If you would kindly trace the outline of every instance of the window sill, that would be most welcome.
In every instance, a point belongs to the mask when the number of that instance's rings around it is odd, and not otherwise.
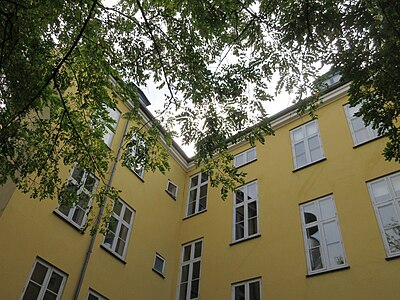
[[[114,253],[108,248],[106,247],[102,244],[100,246],[101,250],[102,249],[108,253],[112,255],[112,257],[116,258],[119,261],[125,265],[126,263],[126,261],[118,256]]]
[[[396,254],[398,255],[395,255],[388,257],[385,258],[386,261],[390,261],[396,259],[400,259],[400,254]]]
[[[184,220],[188,219],[203,213],[207,211],[207,209],[205,209],[201,211],[185,217],[182,219]]]
[[[163,274],[156,270],[157,269],[152,268],[153,273],[154,272],[162,278],[165,279],[165,276]]]
[[[135,172],[131,169],[132,168],[127,167],[138,179],[144,183],[144,179],[141,177]]]
[[[245,166],[257,161],[257,158],[253,160],[245,163],[237,167],[234,168],[239,169]]]
[[[308,167],[324,161],[328,159],[325,157],[323,158],[322,158],[318,160],[308,164],[295,169],[292,172],[294,173],[300,170],[304,169]]]
[[[171,193],[166,190],[165,191],[172,199],[176,201],[176,196],[172,195]]]
[[[68,219],[61,213],[57,210],[54,210],[53,213],[55,215],[62,220],[68,224],[78,232],[83,235],[84,233],[84,229],[81,227],[79,227],[73,223]]]
[[[251,236],[246,238],[235,241],[234,241],[228,245],[232,246],[246,241],[247,241],[257,238],[261,237],[261,234],[259,233],[255,235],[253,235]]]
[[[350,266],[347,265],[339,268],[327,270],[316,273],[306,275],[305,277],[308,278],[308,277],[312,277],[325,274],[334,272],[341,271],[345,270],[350,269]]]
[[[386,136],[382,135],[380,136],[378,136],[371,139],[358,144],[353,146],[353,149],[356,149],[366,144],[368,144],[375,141],[376,140],[380,139]]]

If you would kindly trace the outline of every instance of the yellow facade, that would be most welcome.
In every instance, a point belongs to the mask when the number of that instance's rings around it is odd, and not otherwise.
[[[146,172],[142,180],[126,167],[118,166],[113,178],[113,187],[122,190],[121,198],[135,213],[125,256],[122,260],[102,246],[104,236],[97,234],[78,299],[88,299],[89,288],[110,299],[178,299],[181,270],[182,245],[202,239],[199,299],[233,299],[233,285],[253,279],[261,280],[261,299],[397,299],[400,280],[400,254],[387,255],[368,186],[371,181],[399,171],[398,163],[385,161],[381,154],[386,138],[378,138],[355,147],[343,106],[347,103],[346,86],[342,85],[325,95],[325,101],[318,110],[318,128],[324,158],[297,169],[294,168],[291,132],[310,121],[308,116],[298,117],[293,108],[272,118],[276,135],[267,138],[264,145],[256,143],[256,159],[240,168],[247,173],[246,182],[257,182],[258,190],[257,202],[258,226],[256,234],[235,243],[233,235],[234,222],[234,196],[232,192],[224,202],[221,198],[219,189],[208,186],[206,209],[187,217],[188,198],[191,176],[200,172],[175,149],[171,149],[170,161],[171,170],[165,174]],[[37,257],[68,275],[62,293],[62,299],[73,299],[91,239],[89,232],[83,234],[54,212],[58,208],[55,200],[38,202],[6,186],[0,194],[0,204],[7,203],[0,217],[0,252],[3,258],[0,263],[0,299],[19,299],[23,293]],[[310,271],[307,264],[301,206],[327,195],[332,198],[336,209],[336,217],[346,262],[338,267],[321,271]],[[126,120],[120,119],[111,148],[116,153],[122,139]],[[156,252],[166,260],[163,277],[152,270]],[[178,186],[178,192],[175,200],[165,191],[168,179]],[[239,154],[252,147],[246,143],[231,147],[232,154]],[[95,216],[98,210],[94,207],[90,213]],[[63,170],[66,179],[71,170]],[[123,113],[128,108],[121,106]]]

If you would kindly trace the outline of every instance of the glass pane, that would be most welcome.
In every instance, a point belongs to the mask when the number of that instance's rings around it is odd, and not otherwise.
[[[69,206],[61,206],[58,208],[58,212],[59,211],[65,215],[66,216],[68,216],[70,211],[72,208]]]
[[[104,240],[104,244],[107,244],[111,246],[114,240],[115,235],[113,235],[115,234],[109,231],[106,235]]]
[[[257,203],[258,202],[254,201],[250,203],[248,203],[248,218],[256,217],[257,215]]]
[[[236,156],[235,157],[235,165],[236,167],[240,166],[244,164],[244,154],[240,154]]]
[[[362,131],[366,131],[365,128],[365,124],[361,117],[356,117],[351,120],[351,121],[353,128],[354,131],[358,132]]]
[[[238,285],[240,286],[235,286],[234,290],[235,296],[235,300],[245,300],[245,285]]]
[[[350,107],[350,105],[346,105],[346,106],[348,109],[348,113],[350,118],[354,117],[354,114],[358,112],[359,111],[360,105],[358,105],[354,107]]]
[[[81,225],[82,225],[85,214],[85,211],[82,209],[78,207],[76,207],[73,215],[72,219],[76,224]]]
[[[301,127],[295,130],[293,130],[292,134],[293,138],[293,142],[297,142],[303,139],[304,137],[303,132],[303,128]]]
[[[258,282],[253,282],[249,284],[249,292],[250,296],[249,300],[259,300],[261,299],[260,290],[260,283]]]
[[[300,155],[296,155],[296,159],[295,157],[296,163],[296,167],[298,168],[307,164],[307,158],[305,153],[304,153]]]
[[[255,148],[252,149],[247,152],[247,160],[248,162],[252,161],[256,159],[256,152]]]
[[[305,145],[303,141],[294,145],[294,149],[296,157],[304,154],[305,152]]]
[[[241,206],[236,208],[235,219],[235,223],[238,223],[243,221],[244,219],[244,206]]]
[[[56,295],[53,293],[49,291],[46,291],[44,296],[43,299],[44,300],[55,300],[57,299],[57,295]]]
[[[203,185],[205,186],[201,186],[200,191],[200,198],[206,197],[207,195],[207,185]]]
[[[311,270],[317,270],[323,268],[323,264],[321,254],[319,246],[318,248],[316,248],[309,250],[311,266]]]
[[[391,199],[391,195],[390,194],[389,189],[385,180],[383,179],[378,181],[377,181],[370,184],[374,198],[375,202],[377,203]]]
[[[124,220],[125,221],[130,224],[131,222],[132,215],[132,211],[126,207],[125,210],[123,218]]]
[[[194,253],[194,258],[200,257],[202,253],[202,242],[196,242],[194,248],[195,246]]]
[[[398,226],[390,229],[386,229],[385,232],[385,236],[388,243],[390,252],[393,253],[399,253],[400,251],[400,226]]]
[[[201,183],[205,182],[209,179],[208,178],[207,174],[203,173],[201,175]]]
[[[187,215],[191,215],[195,213],[195,204],[197,203],[193,202],[191,202],[188,204],[188,208]]]
[[[235,238],[236,240],[240,239],[244,237],[244,221],[236,224],[235,225]]]
[[[79,200],[77,204],[79,206],[84,209],[85,209],[89,206],[88,205],[90,198],[87,194],[82,192],[82,193],[79,194]]]
[[[88,297],[88,300],[99,300],[99,298],[91,293],[90,293]]]
[[[395,196],[400,196],[400,174],[398,175],[392,176],[390,179],[391,182],[395,193],[397,195]]]
[[[334,221],[327,223],[323,224],[323,227],[325,235],[325,240],[327,244],[330,244],[341,240],[338,228],[336,221]]]
[[[186,266],[182,266],[181,279],[181,283],[186,282],[188,281],[189,269],[189,265],[184,265]]]
[[[187,287],[187,283],[184,283],[180,285],[179,298],[179,300],[186,300]]]
[[[125,241],[119,238],[118,238],[115,251],[121,256],[123,255],[123,253],[125,245]]]
[[[94,185],[95,187],[96,180],[92,175],[88,175],[86,179],[85,185],[84,186],[87,191],[92,192]]]
[[[195,262],[194,264],[193,262],[192,278],[193,279],[198,279],[200,276],[200,262]]]
[[[48,289],[52,291],[57,294],[60,288],[61,284],[63,280],[63,278],[62,276],[58,274],[53,271],[49,282],[47,288]]]
[[[314,226],[306,229],[308,242],[309,244],[309,248],[318,247],[320,244],[320,234],[318,226]]]
[[[196,201],[197,195],[197,189],[193,189],[195,190],[191,190],[189,194],[189,202],[193,202]]]
[[[235,196],[236,204],[240,203],[244,201],[244,192],[242,190],[238,190],[235,192],[236,198]]]
[[[307,135],[308,137],[312,135],[317,133],[318,131],[318,129],[316,121],[313,121],[311,122],[306,125],[306,129]]]
[[[196,299],[198,297],[199,281],[200,280],[195,280],[191,282],[191,288],[190,299]]]
[[[163,270],[164,260],[157,256],[156,256],[154,268],[160,272],[164,271]]]
[[[120,238],[125,241],[126,241],[128,232],[128,228],[122,224],[121,225],[121,226],[119,234],[119,238]]]
[[[73,178],[78,182],[78,184],[80,183],[84,174],[84,171],[79,169],[80,168],[75,167],[71,176]]]
[[[334,267],[338,265],[342,265],[345,263],[344,259],[344,255],[341,243],[339,242],[332,244],[327,246],[328,251],[329,263],[331,267]]]
[[[169,181],[167,190],[174,196],[176,195],[177,189],[175,185],[174,185],[170,182]]]
[[[312,150],[320,148],[320,143],[319,138],[318,136],[314,136],[308,139],[308,141],[309,149]]]
[[[247,194],[248,200],[249,200],[258,198],[257,197],[257,182],[255,182],[250,184],[247,186],[247,190],[248,196]]]
[[[321,148],[317,148],[310,151],[310,156],[311,162],[317,161],[318,160],[322,158],[323,158],[322,151],[322,149]]]
[[[317,221],[317,213],[316,208],[317,210],[315,203],[311,203],[303,206],[303,211],[305,224],[311,223]]]
[[[116,201],[114,204],[113,211],[116,215],[120,216],[120,215],[122,208],[122,203],[120,201]]]
[[[37,283],[42,284],[45,277],[47,273],[48,269],[47,267],[37,262],[31,277],[31,280],[35,281]]]
[[[363,127],[363,128],[356,130],[354,130],[355,140],[356,138],[356,144],[359,144],[364,142],[370,139],[371,138],[367,129],[368,128]]]
[[[399,220],[394,207],[393,202],[389,204],[381,207],[378,207],[378,210],[381,222],[383,227],[386,228],[390,228],[399,225]]]
[[[199,211],[202,211],[206,209],[206,202],[207,198],[206,196],[199,199]]]
[[[320,201],[319,202],[319,203],[321,214],[322,221],[330,218],[335,217],[335,210],[334,203],[332,198],[327,198]]]
[[[41,287],[38,285],[32,282],[29,282],[28,287],[27,287],[23,297],[23,300],[27,300],[38,299],[38,297]]]
[[[189,246],[185,246],[184,249],[183,262],[190,260],[191,249],[191,245],[187,245]]]
[[[257,233],[258,232],[257,219],[258,218],[253,218],[248,220],[248,235],[252,235]]]
[[[197,186],[198,182],[198,175],[195,175],[195,176],[191,178],[191,182],[190,186],[191,188]]]

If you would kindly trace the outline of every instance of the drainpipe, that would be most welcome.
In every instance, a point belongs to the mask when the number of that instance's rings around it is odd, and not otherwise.
[[[78,284],[75,290],[74,298],[72,299],[77,300],[79,295],[84,279],[89,262],[92,252],[97,234],[97,229],[92,236],[90,243],[81,272]],[[128,130],[129,120],[127,120],[122,139],[116,155],[112,170],[111,172],[109,181],[106,188],[107,193],[112,185],[113,179],[118,162],[118,161],[123,145],[124,138]],[[103,216],[106,199],[105,196],[102,200],[100,209],[99,213],[97,217],[95,226],[98,227],[101,222],[102,216]]]

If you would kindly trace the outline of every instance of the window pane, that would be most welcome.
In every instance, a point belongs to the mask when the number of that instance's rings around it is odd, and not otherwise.
[[[29,282],[28,287],[27,287],[23,297],[23,300],[27,300],[38,299],[38,297],[41,287],[38,285],[32,282]]]
[[[73,215],[72,219],[76,224],[81,225],[82,225],[85,214],[85,211],[78,207],[76,207]]]
[[[256,152],[255,148],[252,149],[247,152],[247,160],[248,162],[256,159]]]
[[[386,229],[385,232],[385,236],[389,246],[389,251],[392,253],[400,252],[400,226],[398,226],[390,229]]]
[[[244,201],[244,192],[242,190],[238,190],[235,192],[236,198],[236,204],[240,203]]]
[[[193,263],[192,278],[193,279],[198,279],[200,276],[200,261]]]
[[[88,299],[89,300],[98,300],[100,299],[96,296],[90,293]]]
[[[252,235],[258,232],[257,218],[253,218],[248,220],[248,235]]]
[[[317,221],[317,216],[316,207],[315,203],[309,203],[311,204],[304,205],[303,208],[303,212],[304,216],[305,224],[311,223]]]
[[[97,180],[93,177],[94,176],[88,175],[86,179],[85,185],[84,186],[87,191],[92,192],[92,191],[95,185],[96,181]]]
[[[245,285],[238,285],[240,286],[235,286],[235,300],[245,300]]]
[[[208,177],[206,173],[202,173],[201,176],[201,183],[203,183],[207,181],[208,179]]]
[[[250,203],[248,203],[248,218],[256,217],[257,215],[257,203],[258,202],[254,201]]]
[[[310,248],[316,247],[320,245],[320,233],[318,227],[319,226],[312,226],[314,227],[307,228],[306,233],[307,231],[307,237],[309,245],[309,249]]]
[[[344,255],[341,243],[340,242],[336,242],[338,243],[332,244],[327,246],[328,249],[329,263],[331,267],[334,267],[338,265],[342,265],[345,263],[344,259]]]
[[[46,291],[44,296],[43,299],[44,300],[55,300],[57,299],[57,295],[50,292],[51,291]]]
[[[74,167],[73,173],[72,173],[71,177],[76,180],[78,184],[80,183],[84,174],[84,171],[79,169],[80,168]]]
[[[195,258],[200,257],[202,253],[202,242],[197,242],[196,244],[195,242],[194,257]]]
[[[399,219],[395,211],[394,205],[395,204],[391,203],[389,204],[378,208],[378,210],[379,214],[382,225],[385,228],[390,228],[394,226],[399,224]]]
[[[250,296],[249,300],[259,300],[261,299],[260,290],[260,286],[259,282],[253,282],[249,284],[249,292]]]
[[[293,140],[295,142],[297,142],[303,139],[304,139],[304,137],[302,127],[297,129],[292,132]]]
[[[37,283],[42,284],[48,270],[49,269],[45,266],[39,263],[36,263],[36,265],[31,277],[31,280],[35,281]]]
[[[195,204],[197,203],[193,202],[189,202],[188,207],[187,215],[191,215],[195,213]]]
[[[121,224],[121,226],[119,236],[121,239],[125,241],[127,238],[128,233],[128,229],[125,225]]]
[[[391,198],[390,194],[389,189],[385,180],[383,179],[381,180],[380,180],[370,184],[374,198],[375,202],[377,203],[388,200]]]
[[[63,280],[63,278],[62,276],[58,274],[53,271],[49,282],[47,288],[48,289],[52,291],[57,294],[60,288],[61,284]]]
[[[317,125],[315,121],[311,122],[306,125],[306,130],[308,138],[309,137],[314,134],[316,134],[318,130],[317,129]]]
[[[397,197],[400,196],[400,175],[394,175],[396,176],[392,176],[390,179],[392,185],[395,193]]]
[[[82,192],[82,193],[79,194],[79,200],[77,204],[79,206],[84,209],[85,209],[89,206],[88,205],[90,198],[87,194]]]
[[[196,299],[198,297],[199,281],[200,280],[195,280],[191,282],[191,288],[190,299]]]
[[[121,202],[117,200],[114,204],[113,211],[116,215],[120,216],[120,215],[122,208],[122,204]]]
[[[181,282],[186,282],[188,281],[189,269],[189,265],[184,265],[186,266],[182,266],[181,278]]]
[[[334,204],[332,198],[328,198],[320,201],[319,203],[321,214],[322,221],[330,218],[335,217],[335,209]]]
[[[236,224],[235,225],[235,240],[240,239],[244,237],[244,221]]]
[[[190,191],[189,196],[189,202],[193,202],[196,201],[197,195],[197,189]]]
[[[184,251],[183,260],[184,262],[190,260],[191,249],[191,245],[186,246],[184,247]]]
[[[257,198],[257,182],[253,182],[255,183],[250,184],[247,186],[248,200],[255,199]]]
[[[244,154],[240,154],[236,156],[235,159],[235,166],[240,166],[244,164]]]
[[[320,247],[312,249],[309,252],[310,256],[311,268],[312,271],[317,270],[323,268],[322,258],[321,256]]]
[[[301,143],[298,143],[294,145],[294,149],[296,157],[300,156],[304,154],[305,154],[305,147],[304,142],[299,142]]]
[[[179,300],[186,300],[187,287],[187,283],[184,283],[180,285]]]
[[[117,242],[115,251],[121,256],[123,255],[123,253],[125,245],[125,241],[121,239],[118,239]]]
[[[244,219],[244,206],[241,206],[236,208],[235,221],[237,223],[242,222]]]
[[[198,175],[195,176],[191,178],[191,182],[190,186],[191,188],[197,186],[198,182]]]
[[[132,211],[126,207],[125,210],[123,219],[125,219],[123,220],[130,224],[131,222],[132,215]]]
[[[159,271],[162,272],[163,270],[164,260],[157,256],[156,255],[154,268]]]
[[[337,221],[333,221],[328,223],[323,224],[323,227],[325,235],[325,240],[327,244],[333,243],[339,241],[340,241],[340,236],[336,222]]]

